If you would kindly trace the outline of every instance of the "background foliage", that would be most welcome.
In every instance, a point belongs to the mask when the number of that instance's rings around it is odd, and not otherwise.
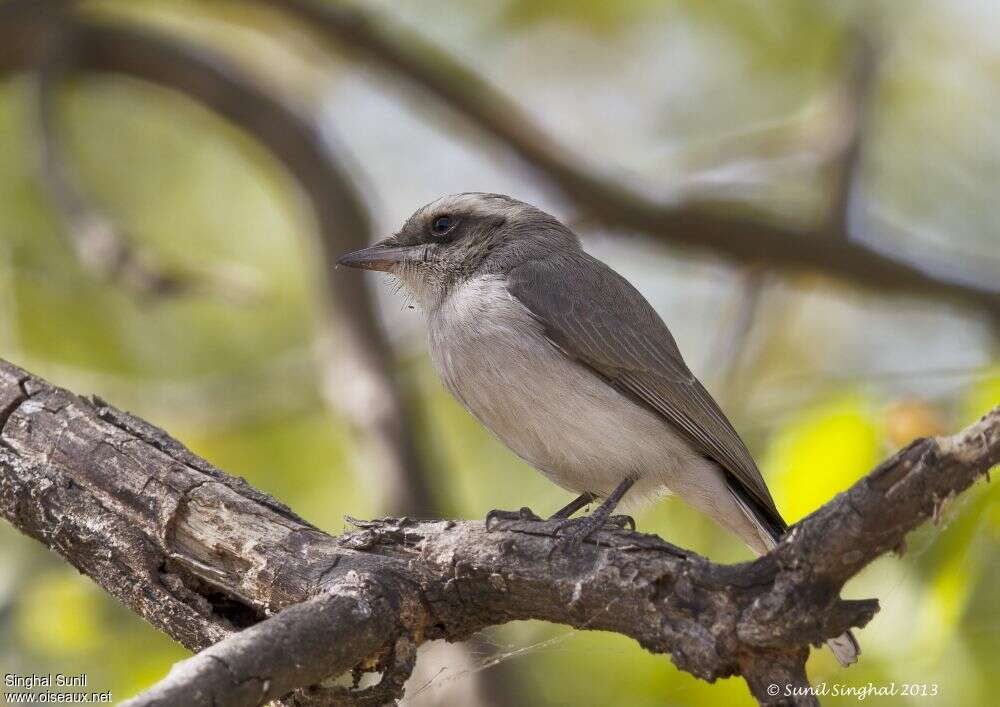
[[[824,176],[797,147],[823,131],[823,109],[843,65],[847,28],[859,19],[872,29],[883,54],[862,157],[865,204],[858,231],[906,257],[935,258],[1000,278],[1000,132],[1000,15],[990,1],[853,3],[738,0],[475,2],[408,0],[379,7],[467,62],[512,97],[561,141],[649,193],[670,194],[689,189],[739,196],[784,216],[806,219],[824,208]],[[339,531],[344,517],[377,514],[350,432],[321,397],[316,361],[322,294],[309,216],[288,174],[251,139],[178,95],[124,79],[82,77],[59,95],[60,125],[88,193],[163,264],[225,275],[250,297],[190,296],[148,301],[86,272],[76,261],[37,177],[37,129],[30,76],[0,82],[0,355],[72,389],[93,392],[168,429],[198,453],[269,492],[324,529]],[[980,312],[948,304],[861,292],[814,277],[769,275],[749,335],[732,356],[727,336],[743,298],[741,271],[656,245],[635,234],[594,229],[580,224],[588,248],[634,281],[669,322],[693,369],[707,382],[749,442],[789,522],[807,514],[915,436],[954,430],[1000,401],[996,331]],[[212,45],[280,93],[317,110],[352,154],[381,232],[389,233],[416,207],[446,192],[496,190],[539,204],[573,223],[575,215],[534,173],[430,100],[409,96],[394,79],[321,49],[305,29],[248,3],[184,0],[91,3],[91,9]],[[995,693],[1000,640],[1000,511],[995,484],[977,489],[945,512],[941,528],[915,533],[904,558],[884,557],[848,586],[852,597],[879,596],[884,609],[859,636],[865,652],[859,665],[842,672],[826,651],[816,651],[810,666],[814,683],[938,683],[941,695],[920,704],[987,705]],[[0,673],[88,672],[90,685],[124,699],[163,675],[184,653],[37,544],[0,525]],[[481,639],[484,671],[497,650],[532,705],[746,704],[750,698],[740,680],[707,686],[618,636],[518,623]],[[510,454],[443,392],[425,358],[420,317],[376,284],[405,385],[420,404],[413,424],[449,515],[478,518],[492,508],[555,509],[568,497]],[[639,515],[640,527],[720,561],[748,558],[738,543],[672,499]],[[462,671],[445,671],[409,695],[413,704],[431,703],[441,684],[469,679]]]

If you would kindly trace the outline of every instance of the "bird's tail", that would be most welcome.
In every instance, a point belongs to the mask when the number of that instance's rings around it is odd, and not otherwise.
[[[748,542],[755,551],[760,552],[761,544],[766,551],[774,547],[780,539],[787,527],[780,518],[769,518],[764,510],[760,509],[748,498],[744,498],[742,494],[733,491],[733,496],[743,511],[753,524],[760,538],[760,543]],[[828,640],[827,644],[842,667],[847,667],[857,661],[861,653],[860,646],[852,632],[849,630],[838,636]]]

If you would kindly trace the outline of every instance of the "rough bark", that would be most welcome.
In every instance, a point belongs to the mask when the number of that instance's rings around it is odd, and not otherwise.
[[[320,682],[329,676],[349,670],[356,664],[358,655],[375,655],[393,630],[394,617],[390,608],[375,608],[381,598],[372,598],[349,584],[339,584],[320,594],[213,645],[190,659],[177,663],[166,678],[140,696],[122,703],[130,707],[147,707],[173,705],[189,707],[261,704],[283,696],[301,686]],[[408,655],[415,658],[415,650],[410,649]],[[344,637],[350,640],[330,640],[335,637]]]
[[[844,582],[879,555],[902,546],[906,533],[936,514],[942,502],[968,488],[1000,459],[1000,406],[958,435],[916,441],[795,526],[773,552],[751,563],[720,565],[647,534],[603,530],[573,553],[561,550],[551,522],[512,521],[489,528],[479,521],[417,521],[404,518],[353,522],[358,529],[333,538],[302,520],[285,506],[198,458],[165,433],[98,400],[81,399],[7,363],[0,363],[0,514],[24,532],[46,544],[158,628],[196,652],[224,639],[216,653],[202,653],[136,704],[189,704],[155,697],[204,690],[222,704],[251,704],[353,666],[388,670],[401,639],[416,645],[431,639],[461,640],[488,626],[520,619],[538,619],[629,635],[650,651],[669,655],[677,667],[705,680],[741,674],[761,704],[784,703],[763,692],[770,683],[806,685],[804,662],[808,649],[852,626],[863,626],[878,609],[876,600],[844,601],[837,596]],[[299,613],[282,622],[264,619],[303,602],[324,622],[328,647],[315,643],[315,631],[287,632]],[[251,657],[274,636],[294,662]],[[240,690],[215,693],[213,686],[239,685]],[[312,599],[327,596],[344,599],[325,605]],[[237,633],[254,625],[257,633]]]

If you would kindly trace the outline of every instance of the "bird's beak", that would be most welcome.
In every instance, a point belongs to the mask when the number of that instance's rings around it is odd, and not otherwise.
[[[337,263],[344,266],[355,268],[382,271],[390,271],[393,266],[407,259],[411,251],[410,247],[401,247],[387,241],[382,241],[370,247],[344,254],[338,258]]]

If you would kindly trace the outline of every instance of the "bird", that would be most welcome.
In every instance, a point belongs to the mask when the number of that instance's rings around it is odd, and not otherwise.
[[[640,292],[618,272],[584,251],[576,234],[551,214],[503,194],[468,192],[445,196],[418,209],[395,234],[371,246],[339,257],[339,265],[389,273],[425,314],[431,361],[447,390],[500,441],[553,482],[579,496],[553,515],[566,537],[579,542],[607,524],[623,525],[623,517],[611,515],[623,500],[631,505],[672,493],[706,515],[761,555],[773,548],[788,529],[750,452],[715,400],[688,367],[669,328]],[[861,649],[850,631],[827,642],[844,667],[856,661]],[[540,519],[526,507],[516,514],[491,510],[491,516]],[[601,500],[591,514],[573,519],[575,511]]]

